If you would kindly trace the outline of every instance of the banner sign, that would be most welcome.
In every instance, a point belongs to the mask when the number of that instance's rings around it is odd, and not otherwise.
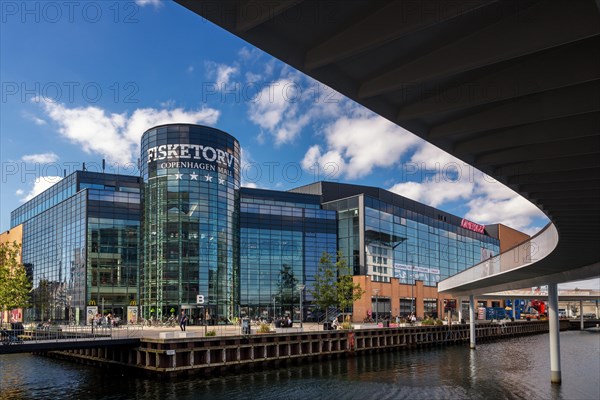
[[[92,325],[95,317],[98,312],[98,306],[87,306],[86,309],[86,324],[88,325]]]
[[[433,275],[432,279],[436,281],[436,282],[440,280],[440,270],[437,268],[433,268],[416,266],[412,266],[399,263],[394,263],[394,277],[400,279],[408,279],[409,277],[408,271],[412,272],[414,279],[418,280],[429,281],[430,275]]]
[[[132,324],[136,324],[138,321],[138,307],[136,306],[128,306],[127,309],[127,323]]]

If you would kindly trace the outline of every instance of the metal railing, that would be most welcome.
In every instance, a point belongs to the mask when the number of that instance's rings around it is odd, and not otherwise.
[[[461,272],[438,283],[438,291],[441,292],[459,288],[463,285],[481,280],[491,276],[509,272],[525,267],[546,257],[554,250],[558,243],[558,233],[555,226],[550,223],[541,231],[529,240],[514,247],[496,256],[483,261]]]

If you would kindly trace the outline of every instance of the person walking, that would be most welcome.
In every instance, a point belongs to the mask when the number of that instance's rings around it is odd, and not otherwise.
[[[185,331],[186,326],[188,318],[184,310],[181,311],[180,322],[180,327],[181,331]]]

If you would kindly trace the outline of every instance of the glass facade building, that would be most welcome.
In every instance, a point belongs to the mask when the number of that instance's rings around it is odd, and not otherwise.
[[[236,139],[223,131],[203,126],[184,124],[172,124],[153,128],[143,133],[141,147],[141,170],[143,182],[143,262],[141,272],[141,296],[142,316],[159,318],[178,312],[181,307],[196,308],[198,294],[206,298],[205,313],[213,320],[227,321],[236,314],[236,306],[239,302],[239,246],[238,229],[240,170],[240,146]]]
[[[336,212],[321,209],[318,196],[287,192],[242,188],[240,195],[240,241],[241,247],[240,270],[240,315],[255,318],[267,318],[281,316],[289,316],[296,321],[300,318],[300,297],[299,284],[306,285],[303,297],[304,305],[304,320],[311,319],[313,311],[310,290],[314,284],[315,276],[321,255],[325,252],[336,254],[337,238]]]
[[[25,316],[26,320],[39,321],[51,320],[84,323],[86,306],[93,303],[105,308],[101,311],[110,312],[119,317],[123,317],[127,306],[136,298],[138,283],[138,256],[140,213],[140,178],[136,177],[81,171],[77,171],[63,179],[44,192],[11,213],[12,226],[23,224],[22,253],[23,263],[31,269],[33,282],[32,305]]]
[[[227,323],[236,317],[269,318],[288,315],[297,321],[300,317],[300,285],[304,285],[304,320],[314,319],[313,299],[309,296],[323,252],[334,255],[339,249],[362,287],[378,290],[375,297],[355,306],[362,314],[374,310],[380,315],[403,314],[415,309],[414,286],[425,287],[416,309],[431,314],[439,312],[436,283],[500,252],[499,235],[484,227],[379,188],[328,182],[319,182],[284,192],[240,187],[240,145],[234,137],[217,129],[189,124],[170,124],[151,128],[143,134],[141,142],[140,177],[76,171],[11,213],[11,227],[22,225],[22,260],[33,274],[32,307],[24,317],[31,321],[54,320],[84,322],[92,310],[125,318],[139,311],[144,318],[162,318],[188,308],[193,318],[210,317],[211,321]]]
[[[425,286],[436,286],[439,281],[457,273],[491,256],[499,253],[500,243],[498,239],[490,236],[483,231],[479,232],[462,227],[463,219],[385,190],[373,187],[325,182],[317,182],[291,191],[319,195],[324,209],[338,211],[338,246],[357,275],[367,275],[375,282],[390,282],[392,278],[397,278],[399,283],[412,284],[417,280],[422,281]]]

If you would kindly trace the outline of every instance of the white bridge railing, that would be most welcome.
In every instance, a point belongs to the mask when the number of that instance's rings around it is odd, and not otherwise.
[[[542,259],[549,255],[556,247],[558,243],[558,233],[554,224],[550,223],[529,240],[507,251],[483,261],[465,270],[438,283],[438,292],[450,291],[454,289],[459,290],[461,286],[487,278],[519,269],[525,267]]]

